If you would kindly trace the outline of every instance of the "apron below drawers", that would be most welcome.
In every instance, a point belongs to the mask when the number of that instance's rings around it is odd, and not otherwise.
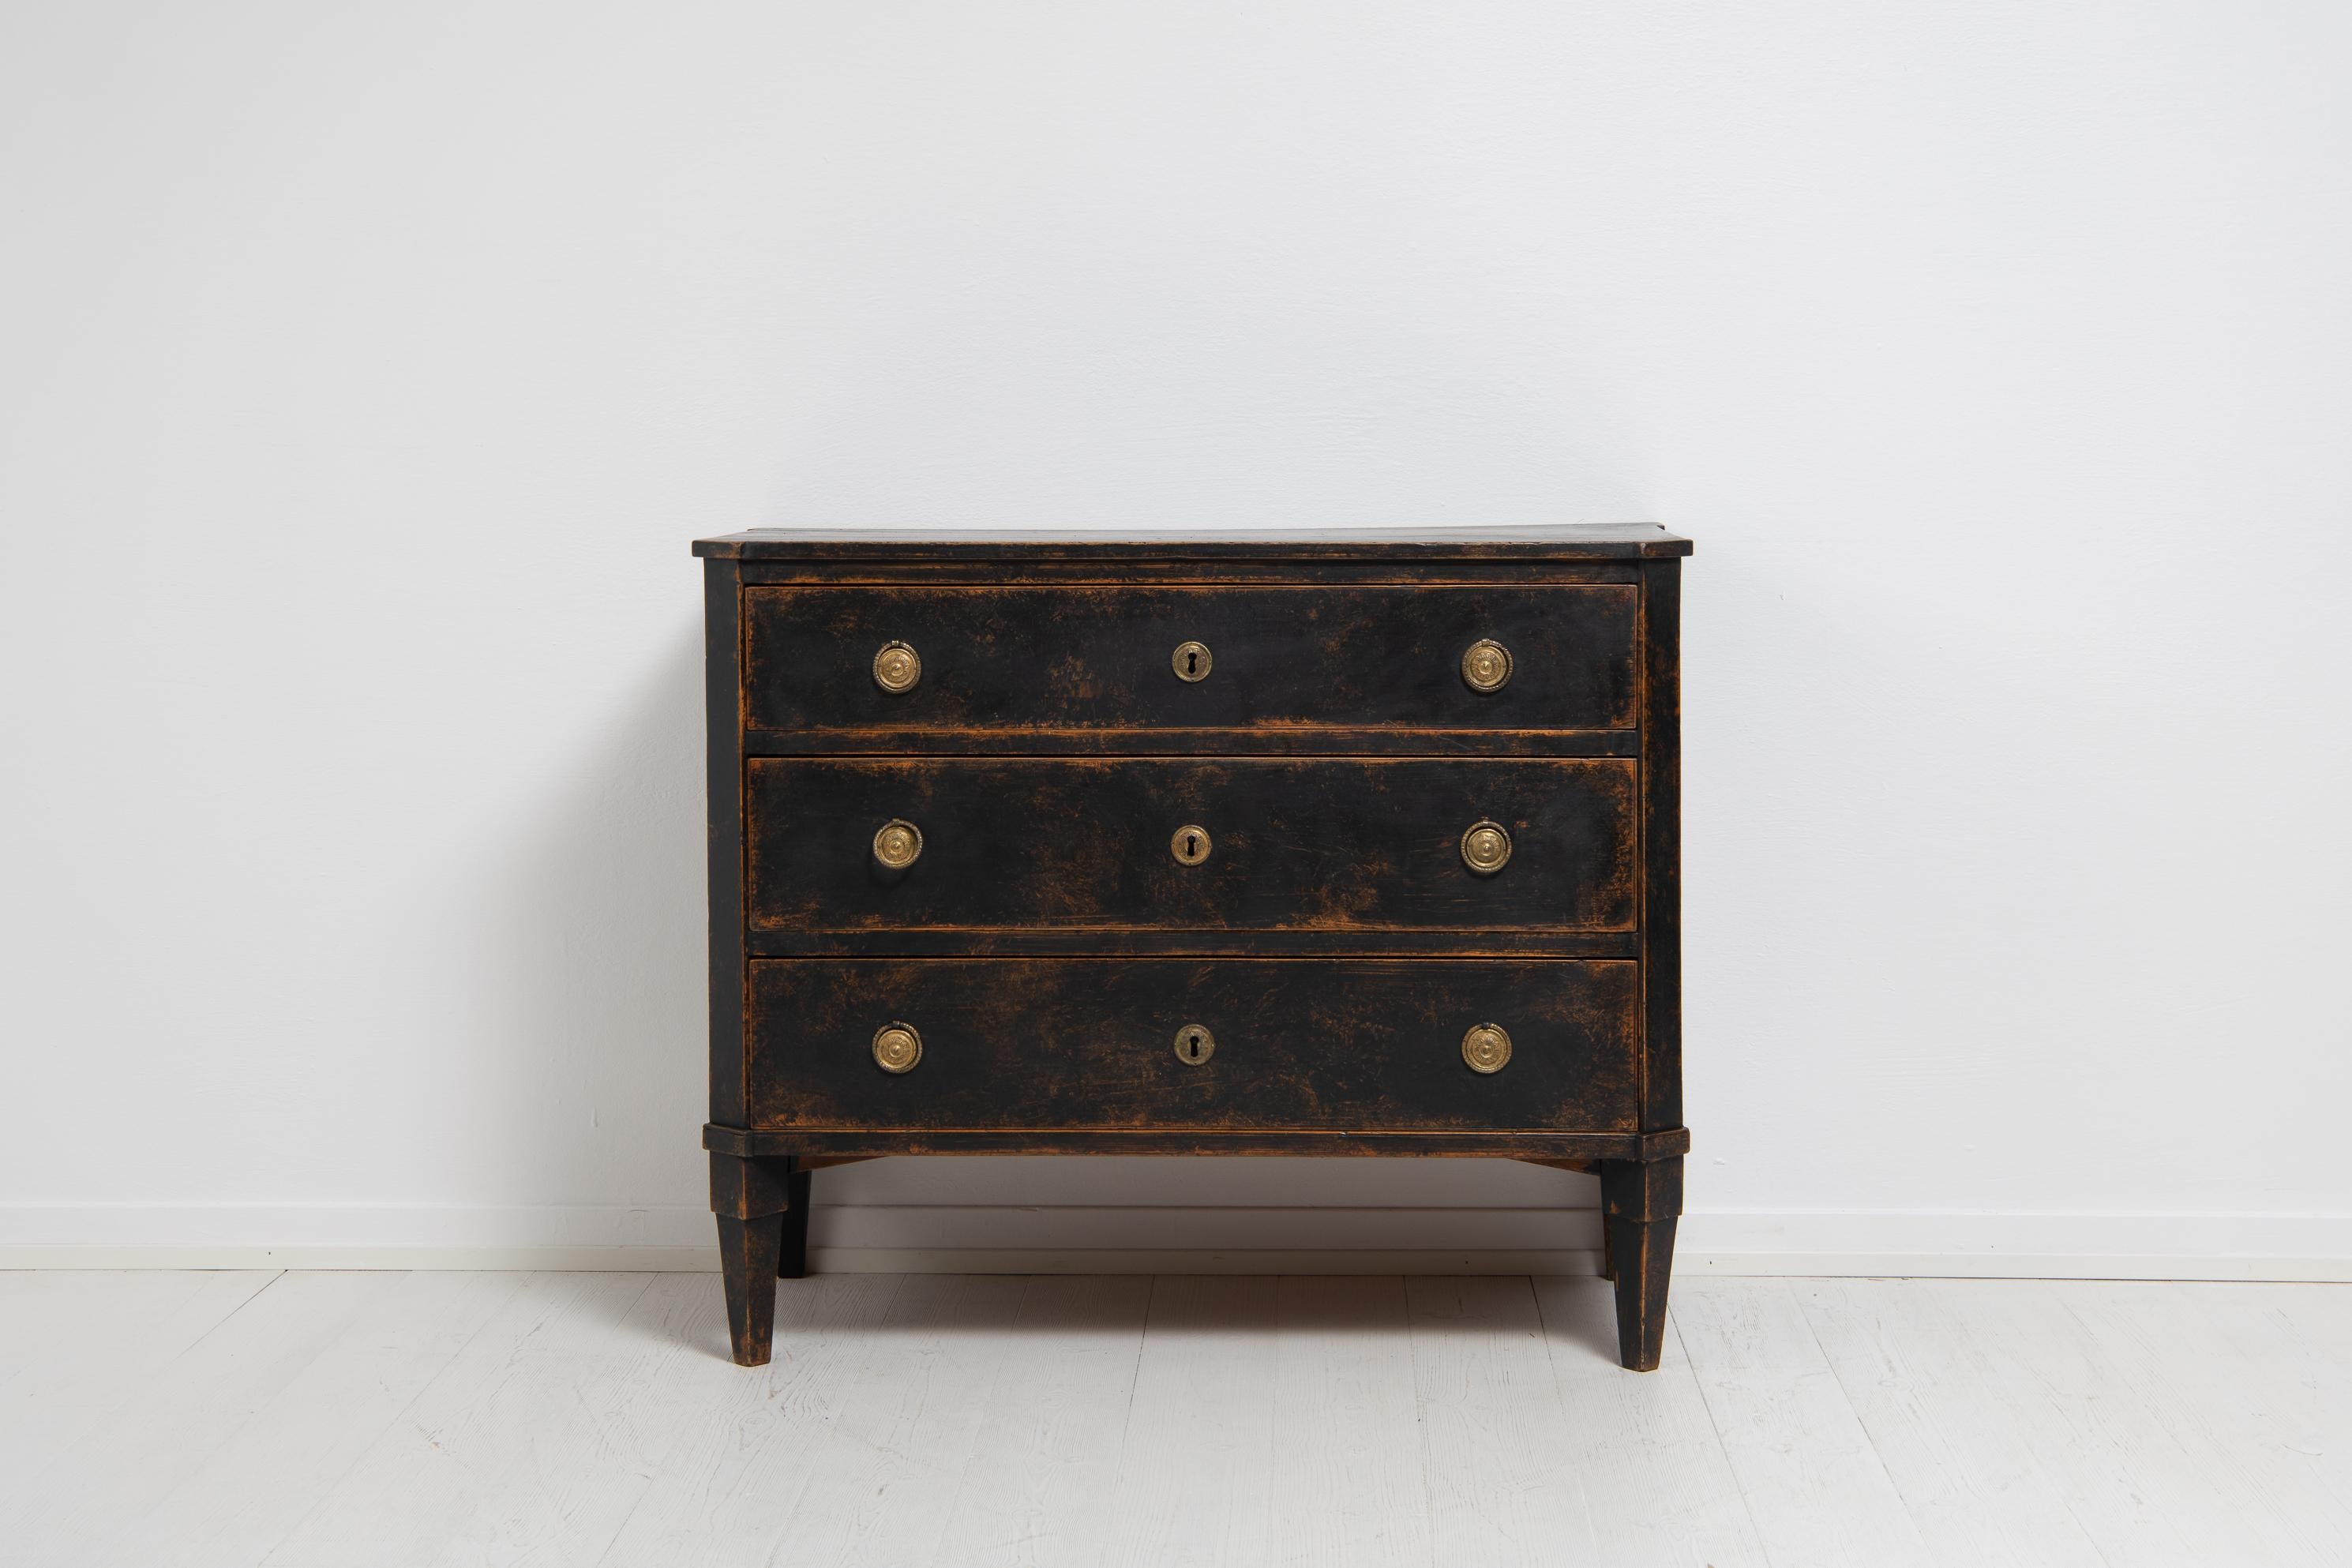
[[[1630,1131],[1638,1125],[1641,1072],[1637,963],[1630,961],[1282,959],[826,959],[758,960],[750,964],[745,1037],[750,1125],[759,1130],[1344,1131]]]
[[[1635,762],[1623,759],[755,759],[746,766],[746,901],[753,941],[824,933],[1088,931],[1578,933],[1633,931],[1636,913]]]

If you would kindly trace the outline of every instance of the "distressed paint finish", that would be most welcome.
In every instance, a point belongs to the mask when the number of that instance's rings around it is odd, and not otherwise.
[[[752,1127],[1094,1130],[1174,1128],[1216,1131],[1350,1130],[1405,1126],[1444,1131],[1540,1129],[1633,1131],[1638,1124],[1638,965],[1632,962],[1129,959],[770,960],[752,963],[748,1016]],[[883,1072],[869,1053],[875,1031],[896,1020],[914,1026],[924,1042],[920,1064],[904,1075]],[[1510,1066],[1492,1076],[1471,1071],[1460,1053],[1464,1032],[1481,1023],[1501,1024],[1515,1043]],[[1173,1037],[1186,1024],[1204,1025],[1216,1038],[1215,1054],[1197,1067],[1178,1059]]]
[[[755,759],[746,765],[748,910],[752,931],[1380,931],[1392,930],[1633,931],[1636,914],[1635,764],[1628,760],[1082,759]],[[1514,841],[1510,861],[1495,875],[1472,874],[1460,854],[1463,833],[1483,818],[1502,823]],[[875,831],[894,817],[915,823],[924,837],[920,858],[904,869],[886,869],[872,852]],[[1171,834],[1188,824],[1205,828],[1213,847],[1202,864],[1181,865],[1169,851]]]
[[[1621,730],[1634,726],[1636,588],[1615,584],[1553,587],[751,587],[743,598],[750,725],[758,730],[910,728],[1003,731],[1175,727],[1237,730],[1400,725],[1474,731]],[[1483,637],[1510,648],[1515,670],[1502,689],[1481,694],[1461,679],[1463,651]],[[909,691],[886,693],[870,675],[874,653],[891,640],[909,643],[922,657],[921,678]],[[1213,660],[1204,678],[1186,682],[1171,668],[1174,649],[1192,640],[1206,644]]]
[[[803,1272],[812,1169],[887,1154],[1101,1152],[1515,1157],[1601,1174],[1624,1363],[1656,1365],[1688,1133],[1680,1124],[1678,563],[1690,543],[1651,526],[1350,536],[1318,531],[1229,540],[955,539],[766,530],[706,542],[712,982],[710,1162],[736,1360],[767,1358],[776,1277]],[[1461,833],[1480,818],[1508,828],[1514,854],[1497,876],[1475,878],[1460,862]],[[1510,682],[1481,694],[1461,679],[1462,650],[1484,637],[1511,650]],[[1476,1023],[1507,1028],[1514,1051],[1501,1072],[1476,1074],[1461,1059],[1461,1035]],[[897,1020],[923,1033],[922,1060],[898,1076],[872,1061],[873,1032]],[[922,856],[898,872],[874,861],[874,830],[896,816],[921,828]],[[872,658],[889,640],[919,650],[923,679],[896,696],[875,684]],[[1172,1039],[1183,1024],[1211,1027],[1219,1047],[1206,1063],[1180,1061]],[[1168,836],[1193,823],[1215,841],[1202,865],[1177,865]],[[1205,680],[1180,680],[1169,657],[1184,641],[1205,643],[1214,662]]]

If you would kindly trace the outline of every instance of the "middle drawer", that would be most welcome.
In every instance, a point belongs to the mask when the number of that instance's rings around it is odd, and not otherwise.
[[[1626,759],[753,759],[745,765],[746,905],[753,933],[1013,931],[1612,932],[1633,929],[1636,901],[1635,763]]]

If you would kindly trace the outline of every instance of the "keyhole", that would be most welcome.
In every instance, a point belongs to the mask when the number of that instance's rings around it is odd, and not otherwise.
[[[1196,652],[1187,650],[1185,663],[1185,672],[1189,675],[1196,674],[1198,667],[1198,656]]]
[[[1205,829],[1196,825],[1182,825],[1172,834],[1169,845],[1171,855],[1180,864],[1189,867],[1203,864],[1212,852],[1212,841]]]
[[[1174,1043],[1175,1054],[1187,1065],[1199,1065],[1211,1058],[1215,1049],[1213,1036],[1202,1026],[1184,1026],[1178,1033]]]
[[[1198,852],[1198,835],[1187,834],[1185,840],[1185,850],[1188,857],[1196,856]]]

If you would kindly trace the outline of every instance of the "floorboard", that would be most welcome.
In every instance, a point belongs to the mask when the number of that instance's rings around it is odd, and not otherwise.
[[[0,1274],[0,1342],[8,1348],[0,1367],[0,1540],[20,1561],[68,1563],[89,1557],[114,1510],[135,1498],[142,1482],[114,1457],[127,1444],[134,1447],[157,1429],[148,1415],[148,1395],[166,1369],[249,1306],[281,1277],[274,1271]]]
[[[1037,1277],[1028,1279],[1003,1359],[932,1563],[939,1568],[1095,1568],[1110,1528],[1123,1438],[1136,1383],[1152,1289],[1150,1277]]]
[[[1573,1442],[1531,1282],[1520,1278],[1415,1279],[1408,1282],[1412,1361],[1423,1440],[1423,1461],[1435,1562],[1450,1566],[1602,1563],[1580,1477],[1566,1458]]]
[[[1404,1279],[1293,1277],[1277,1279],[1271,1495],[1281,1503],[1270,1510],[1272,1560],[1289,1568],[1375,1568],[1431,1563],[1433,1551]]]
[[[1680,1337],[1669,1328],[1660,1368],[1651,1375],[1629,1376],[1618,1363],[1613,1287],[1598,1279],[1552,1278],[1534,1281],[1552,1369],[1560,1390],[1568,1437],[1563,1461],[1580,1478],[1601,1563],[1673,1564],[1676,1568],[1766,1568],[1768,1562]]]
[[[0,1560],[12,1564],[317,1568],[458,1565],[1092,1568],[1118,1564],[1474,1568],[1504,1563],[1684,1568],[2313,1566],[2352,1563],[2352,1287],[1692,1278],[1677,1284],[1663,1367],[1644,1376],[1617,1367],[1609,1287],[1590,1279],[823,1277],[781,1284],[772,1363],[733,1367],[715,1274],[0,1273]]]
[[[1270,1562],[1277,1277],[1249,1278],[1160,1277],[1154,1284],[1101,1561],[1109,1568],[1247,1568]]]
[[[1822,1351],[1796,1293],[1805,1281],[1697,1279],[1676,1283],[1671,1314],[1769,1561],[1853,1568],[1910,1568],[1934,1561],[1904,1500]]]

